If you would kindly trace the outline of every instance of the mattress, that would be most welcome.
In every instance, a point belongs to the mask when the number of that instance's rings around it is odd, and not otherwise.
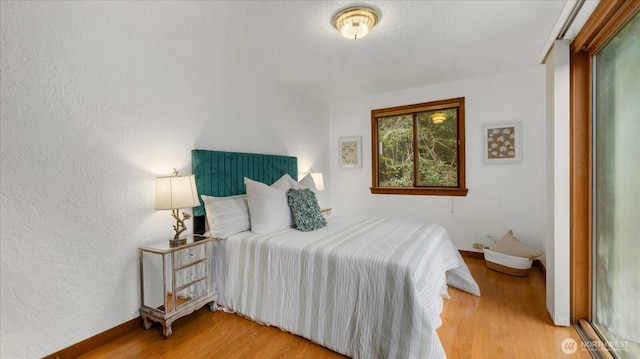
[[[480,294],[477,285],[442,225],[394,219],[332,216],[325,227],[308,233],[291,229],[265,234],[246,232],[233,235],[218,245],[216,267],[216,285],[219,292],[219,304],[223,307],[260,323],[276,326],[283,330],[299,335],[339,353],[355,358],[446,358],[445,353],[435,331],[441,324],[440,315],[443,303],[442,290],[448,283],[476,295]]]

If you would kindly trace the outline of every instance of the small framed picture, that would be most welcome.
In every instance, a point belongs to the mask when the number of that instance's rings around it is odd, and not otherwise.
[[[340,168],[358,168],[362,167],[362,151],[361,136],[353,136],[349,137],[343,137],[339,138],[339,148],[340,164]]]
[[[484,164],[509,164],[520,163],[522,160],[522,127],[520,123],[509,123],[507,124],[501,124],[485,125],[483,128],[484,160]]]

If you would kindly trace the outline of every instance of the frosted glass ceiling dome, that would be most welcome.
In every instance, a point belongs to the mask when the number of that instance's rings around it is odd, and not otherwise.
[[[371,31],[378,21],[378,15],[372,8],[366,7],[351,7],[343,10],[336,14],[333,21],[336,28],[344,38],[357,40],[364,37]]]

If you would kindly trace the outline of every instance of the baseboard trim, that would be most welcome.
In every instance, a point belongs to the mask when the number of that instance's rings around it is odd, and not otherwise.
[[[97,347],[105,344],[134,330],[142,328],[142,321],[140,316],[110,329],[59,351],[44,357],[44,359],[60,359],[75,358],[92,350]]]
[[[544,264],[541,260],[536,259],[533,264],[538,266],[542,272],[545,278],[545,284],[546,282],[546,268]]]
[[[462,257],[467,258],[484,259],[484,253],[482,252],[473,251],[465,250],[459,250],[460,253]]]

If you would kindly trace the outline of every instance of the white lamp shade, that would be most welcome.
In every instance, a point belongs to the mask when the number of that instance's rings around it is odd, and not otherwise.
[[[324,185],[323,174],[321,173],[311,173],[312,178],[316,187],[316,190],[321,191],[319,190],[324,190]]]
[[[191,207],[195,207],[200,205],[194,175],[188,176],[180,176],[162,177],[156,178],[156,183],[155,210],[177,209]]]

